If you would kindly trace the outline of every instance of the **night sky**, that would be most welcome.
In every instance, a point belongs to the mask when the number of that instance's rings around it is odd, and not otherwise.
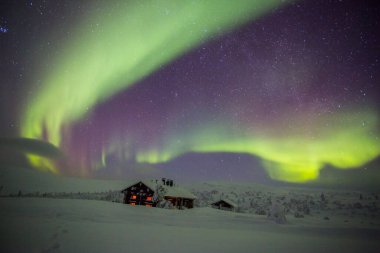
[[[177,178],[246,180],[269,179],[278,181],[303,183],[317,181],[322,170],[327,167],[339,172],[339,177],[345,177],[345,172],[366,171],[369,164],[379,170],[380,140],[380,70],[380,5],[374,1],[244,1],[0,1],[1,80],[0,92],[0,137],[14,138],[32,138],[51,143],[64,153],[59,159],[49,157],[43,153],[19,148],[19,154],[27,155],[29,165],[37,169],[64,175],[107,178],[169,175]]]

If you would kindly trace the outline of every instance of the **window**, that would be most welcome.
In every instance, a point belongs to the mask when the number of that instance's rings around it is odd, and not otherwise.
[[[146,200],[148,201],[152,201],[152,197],[150,196],[148,196]]]
[[[136,195],[132,195],[131,198],[132,199],[136,199],[138,197]]]
[[[148,204],[145,205],[148,207],[152,207],[152,205]]]
[[[129,203],[132,205],[136,205],[136,203]]]

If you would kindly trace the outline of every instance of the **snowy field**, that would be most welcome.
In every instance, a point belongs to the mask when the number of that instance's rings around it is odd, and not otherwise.
[[[289,218],[287,224],[276,224],[268,220],[263,216],[251,214],[234,213],[207,208],[198,208],[181,211],[127,205],[103,201],[85,200],[69,200],[42,198],[0,198],[0,213],[1,233],[0,242],[1,252],[141,252],[346,252],[379,252],[380,244],[380,231],[378,227],[358,226],[310,218],[302,219]]]
[[[122,181],[82,179],[63,177],[27,170],[5,168],[0,171],[0,253],[57,252],[183,252],[335,252],[380,252],[380,202],[378,193],[297,188],[273,187],[255,184],[216,182],[195,183],[181,185],[193,192],[198,198],[196,202],[197,208],[185,210],[171,210],[138,206],[132,206],[111,202],[120,197],[119,191],[135,180]],[[239,212],[235,213],[208,208],[209,203],[220,198],[229,198],[239,204]],[[266,217],[271,203],[280,203],[286,210],[286,224],[277,224]],[[107,201],[81,199],[86,198],[102,199]],[[61,199],[63,197],[79,199]],[[106,197],[112,192],[111,198]]]

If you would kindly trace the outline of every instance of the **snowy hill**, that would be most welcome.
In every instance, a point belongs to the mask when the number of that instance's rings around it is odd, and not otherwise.
[[[50,173],[45,173],[30,169],[15,167],[0,167],[0,187],[2,186],[1,194],[8,194],[12,193],[14,194],[21,190],[23,193],[34,192],[41,192],[39,193],[48,192],[96,192],[114,190],[120,190],[133,181],[121,180],[103,180],[78,178],[58,176]]]

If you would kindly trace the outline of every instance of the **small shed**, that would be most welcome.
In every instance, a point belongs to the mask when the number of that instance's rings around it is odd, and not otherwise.
[[[174,207],[179,209],[188,208],[193,208],[196,196],[187,190],[183,188],[179,187],[174,184],[173,180],[163,178],[162,180],[142,180],[129,186],[121,191],[124,195],[124,203],[132,205],[144,205],[150,207],[156,207],[159,201],[164,200],[170,201]]]
[[[214,208],[222,210],[231,211],[236,211],[238,206],[233,201],[226,199],[221,199],[215,202],[211,203],[211,207]]]

